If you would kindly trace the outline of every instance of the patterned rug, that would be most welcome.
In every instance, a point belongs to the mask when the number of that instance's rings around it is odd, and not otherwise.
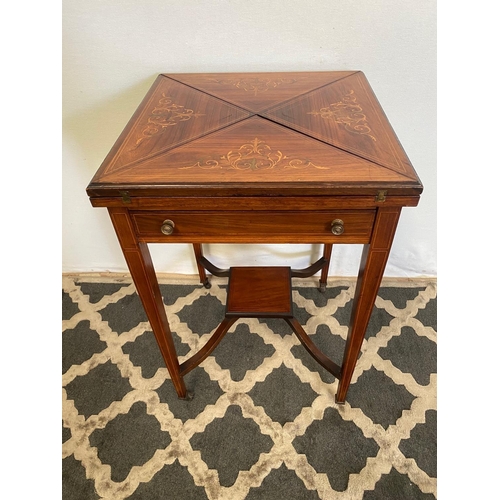
[[[436,280],[405,281],[403,287],[384,284],[380,290],[345,405],[335,404],[337,380],[311,358],[284,320],[238,320],[209,358],[185,377],[186,385],[195,395],[191,401],[178,400],[133,284],[126,279],[67,276],[63,278],[62,310],[63,314],[62,386],[63,453],[62,472],[63,500],[91,499],[258,500],[358,499],[363,500],[436,499],[437,480],[436,451]],[[227,281],[214,278],[209,290],[191,280],[162,280],[160,286],[181,363],[201,347],[223,318]],[[341,363],[354,292],[353,280],[332,280],[325,294],[319,292],[314,282],[294,280],[293,296],[295,315],[316,344],[337,363]]]

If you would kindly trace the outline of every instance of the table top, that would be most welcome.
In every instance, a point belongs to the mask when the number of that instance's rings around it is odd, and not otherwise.
[[[282,195],[300,196],[305,195],[335,196],[375,195],[383,189],[388,196],[418,196],[423,188],[419,179],[363,73],[359,71],[334,71],[328,72],[247,73],[164,74],[159,75],[88,186],[87,191],[91,198],[122,196],[124,191],[131,197]]]

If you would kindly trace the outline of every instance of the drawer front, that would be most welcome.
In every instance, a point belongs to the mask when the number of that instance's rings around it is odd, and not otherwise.
[[[144,211],[130,212],[139,239],[144,242],[203,243],[369,243],[376,210],[340,210],[324,212],[274,212],[270,213],[242,212],[194,212],[164,211],[158,212]],[[165,232],[171,232],[171,234],[163,234],[162,225]]]

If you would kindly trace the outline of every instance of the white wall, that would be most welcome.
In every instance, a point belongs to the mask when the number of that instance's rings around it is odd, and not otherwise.
[[[310,1],[232,0],[199,1],[189,0],[64,0],[63,5],[63,250],[63,272],[116,271],[123,272],[127,270],[106,210],[91,207],[84,189],[159,72],[195,72],[339,70],[362,70],[367,77],[424,185],[424,190],[419,207],[404,209],[385,276],[436,276],[436,0],[374,0],[370,2],[323,0]],[[253,263],[307,266],[320,250],[317,246],[233,246],[209,245],[207,252],[221,266]],[[194,258],[188,245],[151,245],[157,272],[196,273]],[[329,274],[333,276],[355,276],[361,251],[359,246],[336,246]]]

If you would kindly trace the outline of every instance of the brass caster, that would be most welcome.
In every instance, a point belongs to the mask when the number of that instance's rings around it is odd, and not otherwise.
[[[344,406],[345,404],[345,400],[343,401],[339,401],[337,400],[337,396],[335,396],[335,402],[337,405],[341,405]]]
[[[179,397],[179,399],[186,401],[191,401],[193,399],[194,395],[194,393],[189,391],[187,391],[186,396],[182,398],[183,397]]]

